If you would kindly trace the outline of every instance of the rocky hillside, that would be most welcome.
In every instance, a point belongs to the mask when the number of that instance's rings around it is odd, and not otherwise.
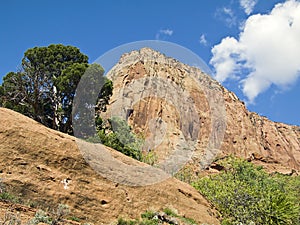
[[[188,185],[173,178],[168,179],[160,183],[139,187],[127,186],[113,182],[101,176],[86,162],[78,148],[74,137],[49,129],[34,121],[22,115],[8,109],[0,108],[0,177],[8,192],[12,193],[22,199],[23,203],[47,210],[57,209],[58,204],[65,204],[69,206],[72,216],[79,218],[81,222],[92,222],[96,224],[109,224],[115,221],[120,217],[127,218],[137,218],[147,210],[161,210],[165,208],[172,208],[177,210],[180,215],[195,219],[198,223],[219,224],[218,220],[214,217],[213,212],[209,204],[198,192]],[[136,161],[110,149],[115,157],[129,165],[137,163]],[[33,215],[35,210],[21,206],[21,210],[14,210],[22,214],[27,213],[29,217]],[[0,204],[0,221],[4,213],[11,208],[10,204]],[[139,162],[139,166],[145,165]]]
[[[25,205],[30,205],[47,210],[53,210],[61,203],[69,206],[73,217],[79,218],[81,222],[91,222],[97,224],[109,224],[116,221],[119,217],[128,218],[137,218],[148,209],[158,211],[167,208],[175,209],[183,217],[192,218],[200,224],[220,224],[215,212],[210,204],[192,187],[170,176],[186,165],[190,165],[196,173],[219,169],[215,160],[232,154],[264,166],[267,170],[290,174],[300,172],[300,128],[271,121],[247,110],[243,102],[239,100],[235,94],[227,90],[209,76],[196,69],[148,48],[122,55],[120,60],[107,75],[114,83],[113,95],[105,113],[100,115],[106,118],[120,116],[130,124],[135,132],[145,139],[143,150],[145,154],[154,153],[157,159],[155,168],[125,156],[118,152],[102,145],[84,142],[62,133],[47,128],[29,118],[7,109],[0,108],[0,184],[5,186],[6,190],[22,200]],[[22,220],[32,217],[37,210],[24,206],[12,205],[3,201],[0,205],[0,217],[2,218],[8,209],[18,211],[25,215]]]
[[[121,116],[129,122],[137,133],[142,133],[146,138],[146,143],[143,151],[155,151],[159,158],[160,166],[170,171],[178,169],[174,164],[182,164],[187,161],[193,161],[194,165],[199,165],[207,168],[216,158],[228,155],[234,155],[242,157],[264,166],[271,171],[279,171],[285,173],[289,173],[300,170],[300,127],[274,122],[247,110],[243,102],[239,100],[237,96],[223,87],[209,76],[203,73],[198,69],[191,67],[151,49],[145,48],[138,51],[133,51],[122,56],[118,64],[109,71],[107,76],[114,82],[114,90],[107,116]],[[191,158],[187,158],[175,152],[183,152]],[[176,163],[171,163],[173,155],[177,157]],[[188,147],[194,152],[184,151]],[[170,153],[172,157],[165,159]]]

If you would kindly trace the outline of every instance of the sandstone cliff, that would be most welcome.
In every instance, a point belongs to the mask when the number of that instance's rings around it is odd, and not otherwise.
[[[170,165],[173,156],[177,156],[177,160],[174,164],[183,164],[187,161],[193,161],[194,164],[206,167],[217,158],[232,154],[251,160],[257,164],[261,164],[271,171],[279,171],[287,174],[293,170],[300,171],[300,127],[274,122],[247,110],[244,103],[240,101],[236,95],[223,87],[216,81],[196,68],[186,65],[149,48],[144,48],[138,51],[133,51],[122,56],[118,64],[109,71],[107,75],[114,82],[114,91],[106,116],[121,116],[129,122],[137,133],[142,133],[146,138],[146,143],[143,151],[155,151],[159,157],[160,166],[172,172],[179,168]],[[179,154],[187,148],[194,152],[184,151],[185,157]]]

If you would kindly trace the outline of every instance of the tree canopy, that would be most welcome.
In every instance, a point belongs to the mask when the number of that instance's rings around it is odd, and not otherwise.
[[[73,100],[77,86],[85,71],[90,67],[95,69],[89,69],[97,72],[97,76],[103,77],[104,71],[100,65],[95,64],[89,65],[87,56],[80,52],[78,48],[71,46],[65,46],[61,44],[53,44],[46,47],[35,47],[27,50],[24,54],[21,65],[21,69],[16,72],[9,72],[3,79],[3,83],[0,87],[0,104],[4,107],[12,109],[26,115],[47,126],[53,129],[68,133],[72,133],[72,117],[71,119]],[[107,96],[111,93],[112,85],[105,85],[108,90],[104,93],[100,93],[99,96],[102,96],[107,103]],[[103,78],[108,82],[107,78]]]

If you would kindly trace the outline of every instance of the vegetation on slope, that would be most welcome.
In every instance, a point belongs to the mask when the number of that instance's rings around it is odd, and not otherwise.
[[[69,134],[73,134],[73,124],[81,117],[77,115],[72,119],[72,109],[74,102],[75,91],[83,75],[85,74],[86,85],[92,84],[102,84],[102,87],[98,94],[97,102],[89,103],[91,90],[87,87],[82,90],[87,93],[80,93],[87,98],[80,98],[81,105],[86,106],[86,110],[83,109],[79,112],[88,113],[91,111],[90,105],[92,104],[97,114],[106,110],[106,106],[109,102],[109,99],[112,94],[113,86],[112,82],[105,77],[103,68],[97,64],[88,65],[88,56],[84,55],[78,48],[71,46],[65,46],[61,44],[53,44],[46,47],[35,47],[27,50],[24,54],[21,65],[20,70],[16,72],[10,72],[3,78],[3,82],[0,86],[0,106],[12,109],[34,119],[50,128],[58,130]],[[126,122],[117,118],[113,118],[106,122],[110,124],[107,129],[98,114],[96,119],[97,138],[91,136],[85,131],[89,131],[95,124],[90,124],[85,121],[81,124],[88,127],[80,127],[80,132],[77,136],[93,141],[98,141],[121,152],[126,155],[138,160],[142,161],[142,155],[141,148],[143,140],[132,133],[130,128]]]
[[[162,212],[146,211],[145,213],[141,214],[141,219],[130,220],[126,220],[122,218],[119,218],[117,225],[157,225],[164,224],[169,225],[176,224],[181,225],[179,224],[186,225],[197,225],[197,223],[192,219],[181,216],[177,214],[174,210],[167,208],[165,208]]]
[[[260,167],[255,166],[244,160],[230,157],[220,163],[224,166],[225,170],[219,174],[203,178],[193,183],[193,186],[209,199],[221,213],[224,218],[222,224],[257,224],[268,225],[272,224],[277,225],[300,224],[300,176],[293,177],[280,174],[268,174]]]

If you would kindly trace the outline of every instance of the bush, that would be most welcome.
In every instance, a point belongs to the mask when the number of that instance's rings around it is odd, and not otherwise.
[[[147,211],[141,214],[141,218],[144,219],[152,220],[156,215],[156,213],[152,211]]]
[[[101,128],[98,127],[98,136],[100,139],[101,143],[118,151],[119,151],[124,154],[140,161],[142,160],[142,153],[141,148],[143,144],[143,139],[138,137],[133,133],[131,128],[127,123],[125,120],[115,117],[114,117],[108,122],[111,124],[112,130],[107,133],[106,133],[105,129]],[[103,123],[101,120],[101,124]]]
[[[77,222],[80,222],[80,218],[73,216],[72,216],[67,219],[70,220]]]
[[[195,174],[193,170],[193,168],[188,165],[185,166],[178,171],[178,172],[173,176],[177,179],[183,182],[190,184],[198,178]]]
[[[54,211],[53,211],[51,216],[47,213],[42,210],[38,210],[36,213],[34,218],[28,222],[28,225],[33,225],[41,223],[49,224],[53,225],[60,224],[64,221],[64,217],[68,215],[70,212],[69,208],[68,206],[63,204],[59,204],[58,208]]]
[[[32,220],[28,222],[29,225],[33,225],[41,223],[50,224],[52,223],[52,219],[51,217],[47,215],[47,213],[42,210],[38,210],[35,215],[35,216]]]
[[[209,199],[217,208],[224,217],[222,224],[268,224],[280,225],[286,224],[300,225],[300,207],[299,203],[300,197],[299,190],[299,177],[289,177],[281,175],[270,175],[263,171],[261,167],[258,167],[244,160],[233,158],[229,158],[222,163],[226,170],[217,175],[213,175],[209,177],[203,178],[193,183],[193,186]]]
[[[158,158],[154,151],[150,151],[147,153],[143,154],[142,147],[144,143],[144,138],[140,135],[135,135],[131,128],[124,119],[117,117],[112,117],[111,119],[104,121],[98,114],[95,119],[96,121],[97,135],[92,137],[87,138],[86,141],[94,143],[100,143],[104,145],[112,148],[126,155],[135,159],[153,166],[158,160]]]
[[[117,225],[159,225],[163,224],[167,225],[175,224],[196,225],[196,222],[192,219],[183,217],[179,215],[174,211],[172,209],[166,208],[161,212],[147,211],[142,214],[141,215],[141,220],[126,220],[122,218],[119,218]]]
[[[57,208],[56,212],[53,213],[53,216],[52,225],[59,224],[59,222],[63,220],[65,216],[67,216],[70,212],[70,210],[68,206],[63,204],[59,204],[58,208]]]
[[[152,166],[155,165],[156,162],[157,164],[158,158],[155,152],[151,151],[147,153],[142,155],[142,157],[141,161],[148,164]]]
[[[7,192],[4,192],[0,193],[0,199],[3,200],[14,203],[21,203],[21,202],[20,198],[14,195]]]

